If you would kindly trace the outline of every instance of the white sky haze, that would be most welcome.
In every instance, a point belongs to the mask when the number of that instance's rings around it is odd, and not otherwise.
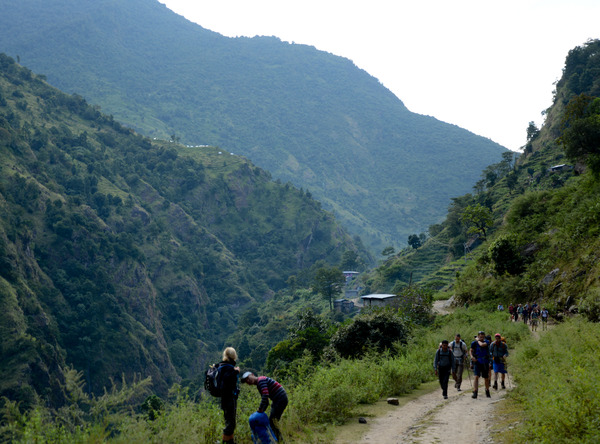
[[[275,36],[284,41],[310,45],[322,50],[347,58],[376,78],[396,95],[411,111],[457,125],[516,151],[526,143],[526,129],[529,122],[534,120],[539,127],[543,122],[542,111],[551,106],[554,83],[560,78],[567,51],[591,39],[600,38],[600,0],[505,0],[501,2],[485,0],[373,0],[367,1],[341,0],[159,0],[170,9],[205,28],[230,37],[243,36]]]

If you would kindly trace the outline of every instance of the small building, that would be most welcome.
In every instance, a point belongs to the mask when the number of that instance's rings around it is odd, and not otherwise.
[[[383,307],[389,305],[397,299],[399,295],[391,294],[372,294],[366,295],[361,297],[362,302],[364,307]]]
[[[355,307],[353,302],[346,299],[336,299],[338,300],[334,300],[334,310],[339,312],[346,313],[351,313],[354,309]]]
[[[549,171],[552,172],[561,172],[573,169],[573,166],[565,164],[559,164],[561,165],[556,165],[549,168]]]
[[[359,290],[357,289],[346,289],[345,292],[345,298],[348,299],[354,299],[358,297]]]
[[[359,272],[353,271],[344,271],[342,272],[345,277],[346,281],[346,283],[348,283],[353,279],[359,275]]]

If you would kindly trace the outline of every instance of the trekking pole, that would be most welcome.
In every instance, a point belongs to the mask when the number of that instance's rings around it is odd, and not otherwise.
[[[470,368],[471,363],[470,361],[466,363],[465,364],[467,371],[471,388],[473,388],[473,385],[471,379],[469,368]]]
[[[505,366],[507,378],[509,386],[509,389],[513,390],[512,389],[512,388],[510,380],[510,376],[508,371],[506,367],[507,366]]]

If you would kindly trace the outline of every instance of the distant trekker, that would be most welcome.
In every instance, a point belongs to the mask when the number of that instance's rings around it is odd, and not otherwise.
[[[441,346],[436,352],[434,360],[434,366],[435,374],[438,376],[440,385],[442,389],[444,399],[448,399],[447,393],[449,378],[453,368],[454,360],[454,354],[449,348],[448,340],[443,339]]]
[[[450,343],[449,347],[453,353],[454,357],[454,363],[452,373],[453,380],[455,381],[455,388],[459,391],[461,391],[462,375],[463,375],[465,360],[467,356],[468,350],[466,343],[461,339],[461,335],[457,333],[455,336],[455,340]]]
[[[272,402],[270,411],[269,420],[270,425],[276,437],[278,442],[282,442],[282,435],[279,426],[279,421],[288,403],[288,399],[286,391],[278,382],[271,378],[264,376],[257,376],[248,371],[242,375],[241,382],[251,385],[256,385],[261,397],[261,402],[256,412],[263,413],[269,405],[269,398]]]
[[[494,374],[494,382],[493,386],[494,390],[498,390],[498,375],[501,374],[501,388],[505,390],[505,377],[507,372],[505,367],[506,363],[506,357],[508,357],[508,349],[506,343],[502,341],[502,336],[497,332],[495,336],[495,340],[490,346],[490,355],[492,359],[493,368]]]
[[[532,331],[537,331],[539,317],[540,315],[539,311],[537,308],[532,310],[530,317],[530,324]]]
[[[476,399],[478,395],[478,391],[479,379],[480,377],[484,378],[486,395],[488,398],[491,397],[489,390],[490,386],[489,375],[489,341],[486,339],[484,331],[479,331],[478,336],[471,344],[470,353],[471,360],[473,364],[475,377],[474,380],[474,389],[472,398]]]
[[[549,314],[548,310],[544,307],[541,311],[542,329],[543,330],[547,330],[547,325]]]

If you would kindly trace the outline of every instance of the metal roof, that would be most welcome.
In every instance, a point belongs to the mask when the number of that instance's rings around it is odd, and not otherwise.
[[[361,297],[361,299],[386,299],[394,297],[397,297],[397,295],[393,294],[369,294],[371,295],[366,295]]]

